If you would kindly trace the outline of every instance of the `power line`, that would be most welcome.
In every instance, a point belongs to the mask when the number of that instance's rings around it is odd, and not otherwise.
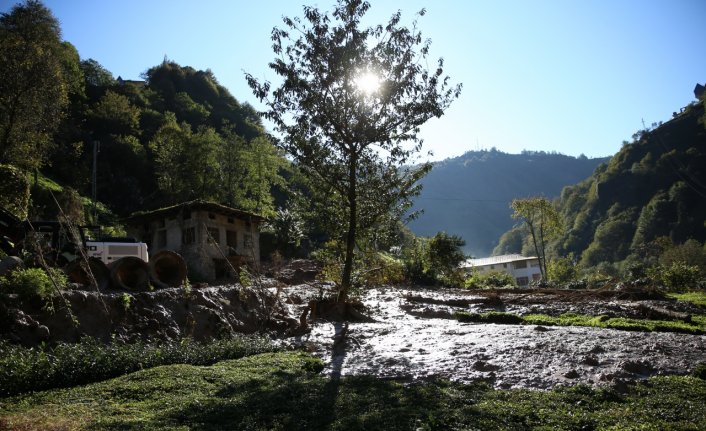
[[[438,198],[422,197],[418,197],[414,200],[423,200],[446,201],[454,201],[477,202],[483,202],[504,203],[508,203],[511,201],[505,200],[478,199],[456,198]]]

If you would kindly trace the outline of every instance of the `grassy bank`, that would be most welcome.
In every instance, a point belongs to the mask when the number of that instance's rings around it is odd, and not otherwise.
[[[154,341],[150,343],[138,342],[128,344],[116,341],[106,344],[91,338],[84,338],[80,343],[62,344],[53,347],[43,346],[32,348],[14,345],[0,341],[0,396],[16,395],[23,392],[73,386],[112,378],[140,370],[168,364],[182,364],[207,365],[227,359],[232,359],[275,350],[273,344],[268,340],[258,337],[238,336],[202,343],[187,339],[179,341]]]
[[[650,332],[654,331],[661,332],[676,332],[700,335],[706,333],[706,315],[691,316],[691,323],[682,321],[621,318],[613,318],[606,316],[593,316],[568,313],[555,317],[544,314],[531,314],[523,316],[503,312],[473,313],[459,311],[453,314],[459,321],[466,322],[508,324],[532,324],[550,326],[579,326]]]
[[[660,377],[629,387],[625,394],[581,386],[550,391],[494,390],[484,384],[464,385],[442,381],[408,384],[366,377],[333,379],[320,375],[321,362],[302,352],[269,353],[216,363],[210,366],[176,365],[158,367],[110,380],[84,386],[0,399],[0,429],[79,429],[122,430],[149,429],[216,430],[220,429],[287,430],[333,429],[340,430],[478,429],[489,430],[512,429],[567,429],[571,430],[622,429],[662,430],[675,429],[706,429],[706,381],[693,377]]]
[[[668,293],[667,296],[671,298],[675,299],[679,301],[689,302],[699,306],[706,307],[706,291],[692,291],[694,292],[678,293]]]

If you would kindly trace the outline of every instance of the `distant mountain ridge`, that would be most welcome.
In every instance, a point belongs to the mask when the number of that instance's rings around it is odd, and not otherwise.
[[[552,199],[558,197],[565,186],[576,184],[590,176],[600,164],[606,162],[609,158],[588,158],[584,156],[574,157],[556,153],[524,151],[520,154],[509,154],[494,149],[488,150],[470,151],[461,156],[434,163],[432,171],[422,180],[423,190],[415,202],[414,210],[425,210],[421,216],[410,223],[409,227],[416,235],[431,236],[440,231],[461,236],[466,242],[465,252],[478,257],[490,255],[501,235],[515,224],[509,206],[512,199],[537,195],[542,195]]]

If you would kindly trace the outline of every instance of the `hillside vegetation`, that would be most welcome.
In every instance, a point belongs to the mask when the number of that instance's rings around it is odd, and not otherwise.
[[[431,236],[440,230],[460,236],[466,241],[465,251],[479,257],[490,255],[502,233],[510,229],[516,222],[511,217],[512,212],[509,205],[513,198],[537,195],[542,195],[552,198],[558,197],[563,187],[577,183],[590,175],[598,165],[609,159],[605,158],[590,159],[583,156],[577,158],[555,153],[525,151],[521,154],[508,154],[494,149],[488,150],[470,151],[459,157],[434,163],[432,171],[421,181],[423,188],[421,195],[416,201],[414,209],[425,211],[419,218],[410,223],[410,227],[416,235]]]
[[[706,238],[706,132],[704,120],[704,102],[690,105],[668,122],[636,133],[609,162],[601,165],[591,176],[579,183],[563,189],[555,204],[565,223],[565,231],[550,246],[553,256],[574,256],[583,267],[608,266],[619,263],[626,267],[638,264],[663,252],[665,248],[674,244],[692,244],[697,252]],[[519,228],[504,234],[496,252],[530,250],[526,234]]]

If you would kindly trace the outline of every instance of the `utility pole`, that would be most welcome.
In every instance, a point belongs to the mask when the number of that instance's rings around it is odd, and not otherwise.
[[[93,211],[93,223],[97,225],[97,156],[100,150],[100,141],[93,141],[93,156],[92,179],[92,189]]]

